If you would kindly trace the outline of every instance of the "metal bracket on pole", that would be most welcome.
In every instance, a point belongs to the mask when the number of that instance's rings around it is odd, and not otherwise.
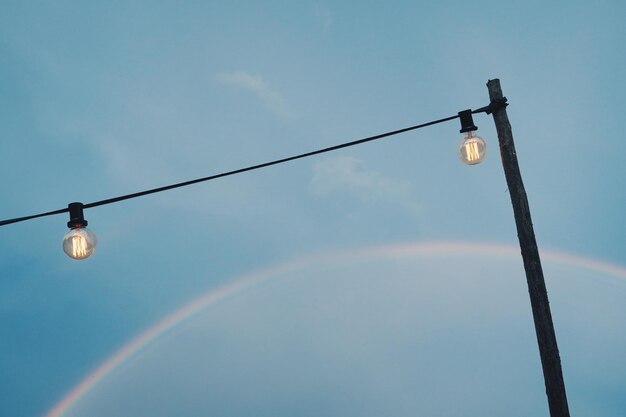
[[[471,114],[483,113],[483,112],[489,115],[502,108],[506,108],[509,104],[506,97],[497,98],[492,100],[489,105],[480,108],[472,111]]]

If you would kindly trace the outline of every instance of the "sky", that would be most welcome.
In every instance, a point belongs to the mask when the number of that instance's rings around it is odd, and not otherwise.
[[[205,2],[137,1],[133,2],[19,1],[0,0],[0,218],[7,219],[63,208],[75,200],[85,203],[247,166],[441,118],[488,104],[487,79],[501,79],[540,250],[553,250],[616,265],[626,265],[626,238],[621,226],[626,198],[624,183],[626,159],[620,124],[626,60],[621,44],[626,35],[622,20],[626,7],[620,2],[412,2]],[[251,273],[315,254],[420,242],[460,242],[506,246],[518,244],[491,116],[476,114],[474,121],[489,147],[486,161],[478,166],[465,166],[456,155],[460,126],[454,121],[349,149],[150,196],[86,210],[85,216],[99,241],[96,253],[85,261],[72,261],[61,250],[67,214],[0,227],[0,415],[20,417],[43,416],[98,366],[137,335],[195,298]],[[450,259],[428,264],[428,276],[448,276]],[[393,279],[395,269],[385,261],[387,277]],[[355,267],[346,280],[367,272]],[[258,319],[260,324],[273,329],[272,321]],[[523,276],[512,270],[509,279]]]
[[[528,316],[528,302],[517,247],[440,242],[389,246],[339,252],[299,259],[240,278],[222,288],[209,292],[148,330],[94,373],[48,416],[131,416],[274,415],[455,416],[500,415],[522,416],[547,414],[541,374],[537,362],[532,323]],[[544,252],[545,268],[555,295],[551,303],[560,328],[562,357],[565,363],[572,413],[599,416],[620,415],[626,405],[623,394],[626,338],[622,329],[625,318],[626,268],[615,270],[589,260],[554,252]],[[587,294],[588,302],[580,306],[579,295]],[[458,274],[458,264],[465,265],[463,274]],[[509,275],[515,282],[501,279]]]

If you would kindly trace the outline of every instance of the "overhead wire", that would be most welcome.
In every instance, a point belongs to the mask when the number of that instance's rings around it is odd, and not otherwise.
[[[84,204],[82,205],[85,209],[114,203],[147,195],[166,191],[237,174],[260,169],[288,162],[361,144],[381,139],[414,130],[441,123],[459,118],[459,114],[400,129],[379,134],[348,142],[292,156],[233,170],[169,185],[159,187],[111,198]],[[65,213],[69,212],[69,207],[27,216],[8,219],[0,221],[0,226],[31,220],[37,218]]]

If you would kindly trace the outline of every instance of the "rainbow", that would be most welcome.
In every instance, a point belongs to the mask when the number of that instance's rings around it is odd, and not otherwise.
[[[430,242],[426,243],[412,243],[319,254],[281,263],[239,278],[223,286],[208,292],[170,314],[138,335],[102,363],[59,401],[44,417],[60,417],[73,406],[76,402],[125,361],[139,353],[149,345],[165,335],[181,323],[195,316],[209,306],[252,288],[277,275],[284,275],[315,263],[346,259],[357,260],[379,255],[406,257],[419,253],[460,251],[466,253],[484,253],[514,256],[519,254],[519,247],[511,245],[466,243],[462,242]],[[604,273],[626,279],[626,268],[606,262],[557,251],[541,250],[542,258]]]

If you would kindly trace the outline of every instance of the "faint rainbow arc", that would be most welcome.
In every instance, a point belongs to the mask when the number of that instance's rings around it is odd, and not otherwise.
[[[43,417],[60,417],[76,402],[111,372],[128,359],[181,323],[194,316],[208,306],[260,283],[273,276],[287,273],[318,261],[328,262],[334,259],[341,259],[346,257],[357,258],[382,254],[391,254],[399,256],[408,256],[420,251],[457,250],[496,253],[514,255],[519,253],[519,248],[514,245],[441,241],[437,242],[400,244],[377,247],[319,254],[281,263],[247,275],[221,287],[210,291],[183,306],[142,332],[108,358],[68,393],[51,409]],[[577,266],[621,277],[626,279],[626,268],[619,265],[554,250],[541,250],[541,257],[558,262],[564,262]]]

